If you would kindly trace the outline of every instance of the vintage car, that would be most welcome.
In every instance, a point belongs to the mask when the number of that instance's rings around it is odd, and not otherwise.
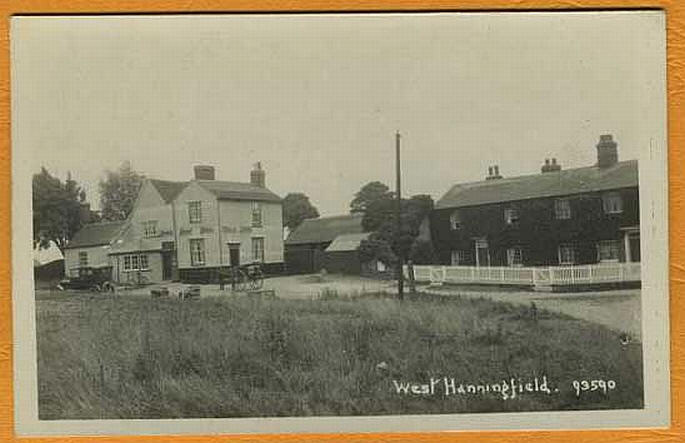
[[[60,281],[56,288],[60,290],[72,289],[83,290],[89,290],[97,292],[104,291],[114,291],[114,286],[111,281],[111,266],[97,268],[91,267],[82,267],[72,270],[71,275]]]

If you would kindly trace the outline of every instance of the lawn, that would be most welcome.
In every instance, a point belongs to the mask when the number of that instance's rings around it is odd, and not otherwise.
[[[565,316],[484,299],[430,296],[400,302],[382,293],[347,299],[333,292],[317,300],[294,300],[241,296],[210,297],[189,301],[80,293],[39,292],[37,299],[39,411],[40,419],[227,417],[363,415],[641,408],[643,404],[641,343],[622,344],[618,334],[604,327]],[[513,378],[520,389],[515,397],[502,395],[503,386]],[[524,386],[532,387],[537,376],[537,387],[545,381],[549,391],[526,392]],[[606,391],[591,380],[612,381],[614,388]],[[465,390],[448,392],[447,383]]]

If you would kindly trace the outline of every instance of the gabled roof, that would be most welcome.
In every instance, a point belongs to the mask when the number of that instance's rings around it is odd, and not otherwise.
[[[118,221],[114,222],[109,222],[88,224],[83,226],[75,235],[71,240],[65,249],[70,249],[97,246],[104,245],[108,245],[114,238],[125,223],[124,221]]]
[[[325,252],[339,252],[356,251],[360,246],[361,242],[369,237],[370,232],[363,233],[345,234],[337,236],[330,245],[326,248]]]
[[[606,168],[600,168],[596,166],[586,167],[508,178],[497,179],[454,185],[435,205],[436,209],[447,208],[453,208],[548,197],[562,196],[624,188],[638,187],[638,164],[637,160],[619,162],[613,166]]]
[[[330,242],[340,235],[347,234],[357,234],[363,232],[361,214],[346,215],[304,220],[289,236],[284,243],[290,245],[314,243],[325,243]]]
[[[256,201],[281,202],[281,198],[270,190],[248,183],[211,180],[195,180],[199,185],[216,196],[220,200],[247,200]]]
[[[187,186],[188,182],[180,182],[161,180],[153,179],[149,179],[151,183],[159,193],[163,199],[167,203],[171,203],[182,190]]]

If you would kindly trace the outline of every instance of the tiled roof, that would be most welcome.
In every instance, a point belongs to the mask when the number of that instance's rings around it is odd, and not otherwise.
[[[341,216],[325,217],[314,219],[306,219],[291,233],[285,241],[286,245],[291,245],[313,243],[325,243],[330,242],[340,235],[347,234],[356,234],[364,232],[361,224],[362,218],[361,213]]]
[[[124,224],[124,221],[118,221],[116,222],[95,223],[84,225],[75,235],[66,247],[66,249],[70,249],[87,247],[103,245],[107,245],[116,235]]]
[[[188,182],[180,182],[161,180],[154,179],[150,179],[151,184],[155,187],[166,203],[170,203],[183,189],[187,186]]]
[[[199,185],[216,196],[219,200],[247,200],[258,201],[281,202],[281,198],[277,195],[268,189],[253,185],[249,183],[221,181],[213,180],[196,180]]]
[[[632,187],[638,186],[638,160],[621,161],[613,166],[606,168],[600,168],[596,166],[562,170],[531,175],[482,181],[455,185],[436,203],[436,209],[472,206],[494,203],[549,197],[562,196]]]
[[[337,236],[330,245],[326,248],[326,252],[335,252],[354,251],[358,249],[362,241],[367,239],[371,233],[365,233],[345,234]]]

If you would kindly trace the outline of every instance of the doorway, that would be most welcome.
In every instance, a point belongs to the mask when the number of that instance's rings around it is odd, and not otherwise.
[[[232,267],[236,267],[240,266],[240,243],[228,243],[229,251],[229,265]]]
[[[486,239],[475,239],[476,259],[476,266],[478,267],[485,266],[490,267],[490,257],[488,244]]]
[[[162,280],[165,281],[174,279],[175,253],[174,242],[162,242]]]

